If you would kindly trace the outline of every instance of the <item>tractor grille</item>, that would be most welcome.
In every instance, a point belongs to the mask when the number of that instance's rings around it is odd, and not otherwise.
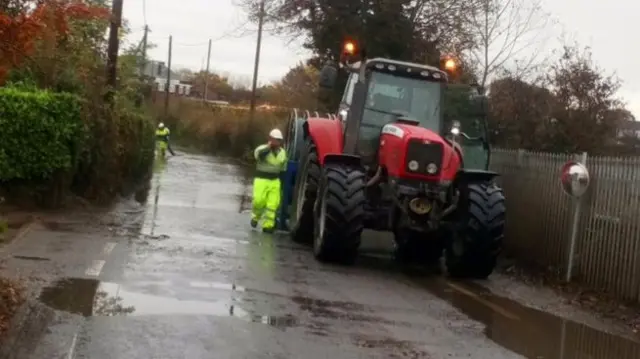
[[[405,165],[406,171],[413,173],[417,173],[430,175],[440,175],[443,155],[443,146],[439,143],[425,143],[424,140],[413,139],[409,141],[407,148],[406,164]],[[431,162],[437,166],[437,171],[432,174],[427,173],[427,167]],[[418,167],[416,171],[409,169],[409,162],[413,160],[418,161]]]

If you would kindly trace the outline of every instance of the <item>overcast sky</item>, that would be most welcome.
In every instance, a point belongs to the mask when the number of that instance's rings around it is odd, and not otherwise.
[[[234,6],[234,0],[146,0],[146,12],[143,0],[125,0],[123,15],[129,23],[132,33],[126,40],[129,44],[138,42],[142,37],[145,18],[152,31],[148,39],[158,47],[150,51],[149,56],[153,59],[166,61],[168,49],[168,36],[173,34],[173,66],[187,67],[197,70],[206,67],[207,45],[208,39],[213,39],[211,62],[211,69],[243,76],[248,82],[252,74],[256,38],[253,24],[248,24],[244,13]],[[636,18],[640,12],[640,2],[629,0],[544,0],[546,9],[560,22],[566,32],[583,45],[591,46],[596,60],[601,67],[618,75],[624,81],[620,94],[626,101],[630,110],[640,119],[640,63],[640,51],[634,37],[640,32],[640,21]],[[259,79],[261,83],[277,80],[298,62],[304,60],[308,55],[297,43],[289,44],[283,39],[266,36],[263,42]]]

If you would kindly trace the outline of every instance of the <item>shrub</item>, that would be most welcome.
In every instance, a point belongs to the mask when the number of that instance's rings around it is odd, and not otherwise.
[[[110,111],[102,106],[87,106],[83,117],[87,128],[85,141],[86,145],[83,149],[72,187],[74,192],[84,197],[97,202],[106,202],[112,199],[116,194],[125,194],[132,184],[149,174],[154,155],[154,124],[150,117],[140,111],[127,106],[128,102],[121,97],[116,96],[114,110]]]
[[[154,125],[151,118],[132,108],[126,106],[126,102],[116,98],[115,111],[108,111],[102,104],[92,105],[96,101],[87,101],[66,93],[56,93],[22,86],[0,88],[0,154],[0,182],[13,201],[35,201],[38,205],[59,206],[69,190],[96,202],[108,202],[117,194],[127,192],[130,185],[150,173],[154,152]]]
[[[0,156],[0,181],[5,182],[15,180],[42,180],[49,179],[55,174],[61,171],[66,172],[72,171],[76,162],[83,130],[80,116],[81,102],[79,98],[73,95],[64,93],[56,93],[40,90],[28,90],[16,87],[0,88]]]

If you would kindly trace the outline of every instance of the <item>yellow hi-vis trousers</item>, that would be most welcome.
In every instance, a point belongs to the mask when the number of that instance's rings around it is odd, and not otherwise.
[[[168,146],[168,142],[160,140],[156,140],[156,148],[159,150],[167,150]]]
[[[279,207],[281,199],[281,184],[279,179],[275,179],[255,178],[253,184],[252,218],[254,220],[259,221],[263,219],[262,229],[270,229],[275,227],[276,212]]]

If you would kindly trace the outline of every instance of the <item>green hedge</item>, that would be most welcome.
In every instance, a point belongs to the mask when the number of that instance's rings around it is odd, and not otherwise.
[[[150,173],[150,169],[153,162],[155,145],[155,124],[150,116],[146,115],[140,110],[127,107],[122,98],[117,97],[113,112],[101,107],[88,107],[84,116],[86,123],[86,130],[82,150],[72,185],[73,192],[92,201],[101,203],[110,201],[118,194],[126,195],[138,182]]]
[[[76,162],[83,130],[81,118],[81,100],[74,95],[63,93],[54,93],[47,91],[14,87],[0,88],[0,181],[4,182],[16,180],[43,180],[51,178],[55,173],[72,170]]]

